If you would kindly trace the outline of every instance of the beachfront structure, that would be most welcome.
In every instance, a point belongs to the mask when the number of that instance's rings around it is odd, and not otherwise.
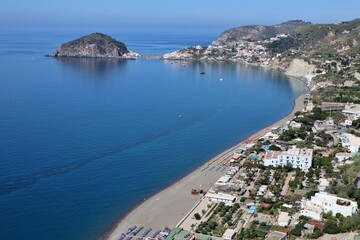
[[[293,121],[292,120],[288,126],[293,129],[299,129],[302,125],[303,124]]]
[[[263,136],[259,139],[268,140],[277,140],[279,137],[279,135],[274,133],[270,131],[271,132],[268,132]]]
[[[295,168],[297,168],[305,170],[311,167],[312,165],[313,154],[313,150],[311,149],[306,149],[292,148],[285,152],[279,151],[273,151],[271,150],[266,152],[265,156],[263,161],[265,166],[272,166],[277,167],[284,166],[288,164],[290,164]]]
[[[225,191],[229,189],[230,187],[230,185],[228,184],[232,177],[228,175],[225,175],[223,176],[215,183],[214,188],[219,191]]]
[[[339,136],[342,146],[346,148],[350,151],[350,153],[354,154],[358,152],[359,151],[360,143],[360,137],[358,137],[352,134],[347,133],[343,133]]]
[[[206,195],[206,198],[211,201],[216,202],[221,202],[231,204],[235,202],[236,201],[236,197],[229,194],[219,192],[219,193],[212,192],[208,192]]]
[[[353,214],[357,212],[358,207],[357,202],[347,199],[338,197],[335,195],[328,194],[323,192],[319,193],[316,193],[314,197],[313,195],[310,200],[309,203],[305,203],[305,207],[307,205],[309,206],[321,208],[322,211],[327,213],[330,212],[335,216],[338,212],[339,213],[346,217],[350,216]],[[314,218],[315,220],[319,220],[319,218]]]
[[[239,171],[240,167],[238,166],[233,166],[229,168],[225,175],[226,176],[232,177]]]

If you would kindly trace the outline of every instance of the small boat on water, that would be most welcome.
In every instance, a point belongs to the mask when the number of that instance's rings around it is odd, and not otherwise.
[[[201,75],[205,75],[207,73],[203,72],[200,72]]]
[[[178,118],[182,118],[183,117],[180,113],[178,116]]]
[[[223,78],[220,78],[219,81],[223,81]]]

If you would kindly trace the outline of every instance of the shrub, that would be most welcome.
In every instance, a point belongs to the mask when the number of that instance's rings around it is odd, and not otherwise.
[[[327,220],[325,223],[324,228],[324,232],[330,234],[336,234],[340,232],[339,227],[338,227],[336,222],[332,220]]]
[[[194,216],[196,220],[200,220],[201,218],[200,214],[199,213],[195,213]]]

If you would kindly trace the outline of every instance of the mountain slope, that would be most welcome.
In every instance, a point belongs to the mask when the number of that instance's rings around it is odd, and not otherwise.
[[[222,33],[218,39],[213,42],[213,45],[231,45],[235,44],[240,41],[256,41],[268,39],[275,37],[280,34],[288,34],[292,32],[301,27],[310,25],[312,23],[299,20],[294,20],[286,22],[280,24],[271,26],[255,25],[244,26],[233,28]]]

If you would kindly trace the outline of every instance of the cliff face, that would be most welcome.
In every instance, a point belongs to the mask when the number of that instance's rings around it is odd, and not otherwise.
[[[122,57],[125,58],[138,57],[138,54],[129,51],[125,44],[114,39],[106,35],[99,33],[94,33],[66,43],[65,43],[60,46],[55,53],[49,56],[60,57],[93,57],[116,58]]]
[[[315,76],[315,72],[316,68],[315,66],[308,63],[301,59],[293,59],[286,71],[285,74],[296,77],[304,77],[308,80],[311,80],[312,77]]]

